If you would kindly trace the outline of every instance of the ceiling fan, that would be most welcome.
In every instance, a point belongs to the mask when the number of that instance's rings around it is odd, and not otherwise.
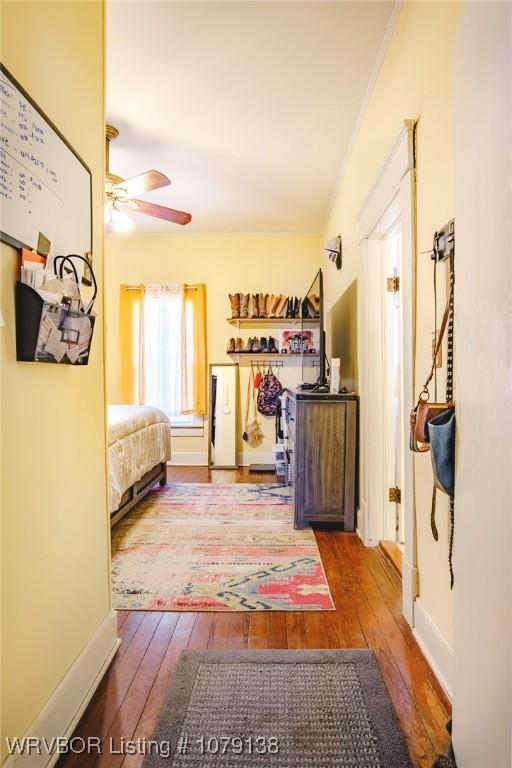
[[[151,170],[126,180],[110,172],[109,163],[109,143],[119,135],[118,129],[110,125],[106,125],[106,178],[105,187],[106,205],[105,209],[107,229],[118,232],[130,230],[133,226],[133,220],[124,212],[123,208],[182,225],[188,224],[191,220],[191,214],[138,199],[134,196],[143,194],[171,184],[169,178],[156,170]]]

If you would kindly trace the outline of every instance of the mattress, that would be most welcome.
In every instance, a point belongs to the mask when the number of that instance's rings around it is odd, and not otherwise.
[[[118,509],[123,494],[148,471],[158,464],[169,460],[171,456],[171,426],[168,417],[159,409],[149,406],[121,405],[108,405],[108,450],[109,472],[109,511],[112,512]]]

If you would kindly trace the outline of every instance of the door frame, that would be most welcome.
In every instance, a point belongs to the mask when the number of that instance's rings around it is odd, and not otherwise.
[[[384,467],[385,482],[384,488],[397,486],[403,488],[402,476],[404,463],[403,454],[405,450],[402,437],[402,425],[404,416],[401,368],[403,364],[402,355],[401,301],[402,297],[401,292],[391,294],[394,300],[399,298],[394,310],[390,309],[390,297],[386,287],[386,281],[392,274],[388,267],[388,245],[390,233],[401,230],[401,197],[397,195],[379,223],[378,231],[372,234],[380,239],[381,250],[380,255],[381,259],[380,300],[382,312],[382,332],[383,392],[385,392],[385,413],[383,441],[383,451],[386,459]],[[399,316],[398,356],[400,357],[397,383],[399,391],[399,424],[393,424],[394,412],[391,402],[391,391],[393,387],[390,376],[390,366],[391,358],[386,343],[389,339],[390,319],[398,310]],[[398,532],[396,516],[398,512],[401,518],[403,510],[398,511],[398,504],[384,499],[383,540],[392,541]],[[397,275],[401,275],[401,255]],[[397,462],[397,449],[400,445],[400,458]],[[402,521],[402,542],[404,541]]]
[[[379,384],[370,379],[367,362],[375,344],[369,332],[371,312],[378,312],[382,320],[382,307],[373,307],[367,299],[369,280],[381,278],[380,262],[381,242],[375,235],[387,212],[392,216],[394,207],[400,211],[402,241],[401,252],[402,261],[400,274],[402,345],[402,370],[401,374],[403,439],[404,443],[402,502],[404,522],[405,545],[402,562],[402,613],[412,628],[414,619],[414,600],[418,594],[413,455],[408,449],[409,433],[408,415],[414,400],[415,300],[415,255],[416,249],[414,136],[415,120],[405,120],[393,145],[359,213],[360,258],[359,299],[359,324],[360,330],[358,348],[361,408],[360,491],[360,513],[358,519],[358,532],[366,546],[377,546],[384,533],[384,500],[382,492],[384,487],[384,456],[375,451],[370,455],[372,444],[384,446],[384,410],[371,400],[372,389]],[[370,266],[379,255],[378,278]]]

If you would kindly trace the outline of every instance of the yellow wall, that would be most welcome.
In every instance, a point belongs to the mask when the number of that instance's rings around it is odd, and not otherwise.
[[[225,320],[231,315],[228,294],[240,291],[304,295],[317,271],[320,240],[317,236],[269,235],[176,235],[108,235],[105,243],[108,359],[108,402],[118,401],[119,357],[119,287],[121,283],[133,284],[159,282],[206,283],[207,303],[208,358],[210,363],[231,362],[225,351],[229,337],[237,335],[237,330]],[[202,438],[174,438],[173,452],[197,454],[190,460],[203,460],[208,447],[206,435]],[[260,417],[266,437],[258,453],[271,452],[274,439],[274,417]],[[284,386],[300,382],[300,368],[289,363],[277,373]],[[239,335],[245,340],[252,335],[267,336],[273,332],[269,327],[256,329],[242,328]],[[243,366],[241,376],[241,393],[244,404],[246,395],[247,368]],[[241,442],[246,462],[254,451]]]
[[[349,380],[357,379],[356,342],[340,327],[339,318],[350,315],[356,329],[354,284],[358,276],[358,214],[398,134],[404,119],[418,119],[417,140],[417,334],[416,389],[426,374],[429,360],[430,334],[433,329],[432,266],[429,256],[419,254],[431,248],[433,232],[453,217],[452,60],[460,9],[459,3],[428,3],[406,2],[403,7],[351,154],[324,233],[324,240],[341,233],[344,246],[343,270],[337,274],[326,262],[329,277],[326,281],[327,306],[333,308],[331,315],[333,349],[337,345],[355,352],[344,362]],[[421,601],[446,639],[451,643],[453,602],[450,590],[447,559],[448,524],[447,505],[439,493],[438,517],[439,543],[432,539],[429,522],[432,480],[429,457],[418,456],[415,463],[416,500],[418,524],[418,553]]]
[[[88,368],[15,362],[14,287],[17,271],[17,251],[3,244],[1,248],[1,307],[7,327],[0,329],[1,358],[2,544],[3,585],[2,596],[2,678],[3,732],[8,736],[23,735],[109,611],[108,531],[106,503],[102,297],[97,301],[98,319]],[[102,275],[102,191],[104,100],[104,8],[102,2],[6,2],[2,4],[2,61],[73,145],[93,171],[94,258],[97,275]]]

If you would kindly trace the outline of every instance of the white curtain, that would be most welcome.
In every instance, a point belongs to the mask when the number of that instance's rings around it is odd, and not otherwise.
[[[151,284],[146,286],[144,301],[143,342],[143,403],[162,409],[169,417],[191,412],[191,391],[187,350],[187,317],[185,297],[185,286],[181,284]]]

